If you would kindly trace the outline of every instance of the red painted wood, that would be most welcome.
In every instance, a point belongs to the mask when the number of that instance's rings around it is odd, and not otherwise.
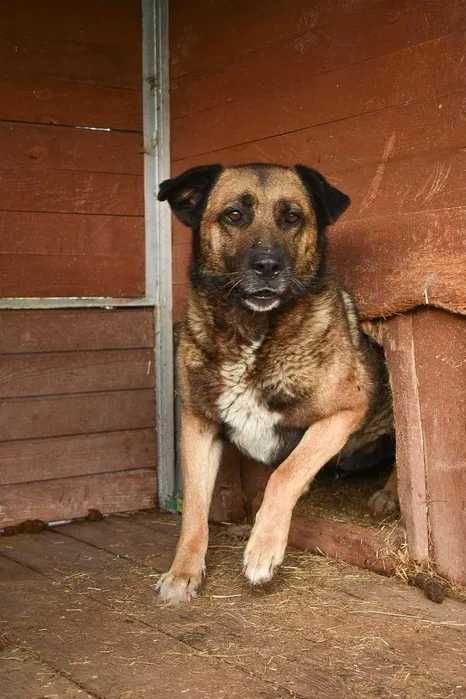
[[[413,330],[413,314],[394,316],[384,326],[384,349],[388,364],[393,395],[396,435],[396,452],[398,491],[403,522],[406,529],[408,549],[413,559],[422,562],[429,559],[429,542],[428,497],[426,489],[425,456],[419,382],[415,354]]]
[[[23,353],[96,350],[132,348],[152,348],[154,343],[154,325],[153,310],[149,308],[139,309],[74,309],[27,311],[18,311],[12,310],[0,311],[0,352],[10,354]]]
[[[143,151],[142,134],[111,131],[94,131],[46,125],[6,123],[0,123],[0,149],[2,153],[1,170],[29,170],[37,174],[45,169],[67,171],[95,172],[132,175],[141,175],[143,171]]]
[[[194,4],[179,0],[171,2],[171,73],[176,85],[181,84],[180,77],[184,75],[213,73],[223,71],[234,64],[241,68],[253,55],[282,56],[289,62],[293,49],[297,57],[309,61],[309,71],[329,70],[333,66],[359,61],[427,41],[456,30],[463,26],[466,16],[463,0],[449,1],[447,13],[442,0],[419,1],[399,0],[395,3],[389,0],[375,2],[335,0],[330,3],[325,0],[294,0],[292,4],[286,0],[264,0],[259,4],[241,0],[213,3],[208,0],[201,0]],[[371,32],[361,31],[361,27],[370,27]]]
[[[126,48],[133,46],[140,39],[141,27],[141,4],[135,0],[120,0],[116,3],[112,3],[112,11],[109,17],[108,3],[94,0],[68,0],[64,13],[62,0],[42,0],[40,4],[26,0],[15,0],[14,12],[4,13],[2,20],[2,29],[7,35],[19,38],[32,36],[43,38],[44,42],[50,43],[59,40],[102,46]]]
[[[0,275],[0,287],[2,296],[7,297],[35,298],[60,297],[79,297],[92,296],[97,297],[138,298],[145,295],[143,260],[134,260],[132,266],[128,266],[127,251],[119,255],[103,255],[98,258],[82,257],[77,255],[49,254],[46,258],[42,255],[1,255],[0,260],[6,269],[6,273]]]
[[[434,96],[447,94],[466,88],[466,76],[461,64],[466,34],[459,32],[437,40],[364,62],[364,69],[356,65],[309,77],[305,63],[299,72],[293,71],[287,63],[258,65],[252,60],[246,72],[237,78],[237,83],[230,83],[230,76],[223,76],[221,84],[231,99],[225,99],[218,85],[213,91],[217,104],[200,104],[194,113],[173,119],[172,126],[177,135],[172,144],[172,156],[175,160],[275,135],[408,103],[428,100]]]
[[[0,486],[0,500],[2,507],[0,514],[0,527],[10,526],[29,519],[37,519],[47,522],[86,516],[89,509],[96,509],[103,513],[128,511],[153,507],[155,503],[155,473],[153,469],[139,469],[129,471],[81,476],[69,479],[63,478],[47,481],[46,487],[40,482]]]
[[[0,398],[82,393],[129,389],[154,388],[154,357],[152,349],[134,350],[103,350],[91,352],[41,353],[9,355],[0,355]]]
[[[397,561],[390,549],[390,544],[395,550],[401,539],[401,532],[396,534],[391,542],[387,542],[387,533],[376,527],[363,527],[356,524],[339,522],[318,517],[293,517],[289,537],[289,544],[299,549],[322,553],[331,558],[335,558],[363,568],[368,568],[385,575],[393,574],[396,569]]]
[[[415,314],[413,318],[414,349],[423,433],[431,544],[431,554],[441,574],[466,585],[466,349],[466,319],[441,311],[429,309]]]
[[[145,230],[143,217],[136,217],[76,214],[60,214],[0,211],[0,295],[4,297],[15,296],[27,297],[68,296],[108,296],[135,297],[143,295],[145,290],[145,265],[144,260]]]
[[[155,427],[155,406],[154,391],[150,389],[114,391],[109,392],[46,397],[2,399],[1,414],[0,441],[6,441],[79,434],[84,434]]]
[[[408,215],[382,216],[342,224],[330,232],[330,259],[346,286],[353,291],[362,317],[387,317],[419,305],[432,304],[461,313],[466,313],[466,287],[464,271],[466,267],[466,239],[463,234],[466,218],[466,208],[455,208]]]
[[[142,131],[142,102],[140,92],[121,88],[96,86],[72,82],[58,81],[53,82],[45,78],[30,80],[12,80],[3,78],[0,82],[0,120],[15,121],[24,121],[34,123],[131,130],[132,131]]]
[[[410,102],[373,113],[359,114],[340,121],[333,121],[235,146],[227,146],[215,152],[181,159],[174,162],[174,172],[178,174],[189,167],[209,162],[219,162],[232,165],[247,162],[277,162],[289,165],[303,162],[316,167],[334,177],[339,176],[341,183],[351,181],[351,174],[362,167],[377,166],[381,161],[390,162],[407,159],[416,156],[437,153],[439,159],[464,145],[463,119],[466,112],[466,89],[439,98],[435,95],[421,102]]]
[[[0,297],[100,296],[136,298],[145,295],[145,261],[142,142],[141,5],[133,0],[123,0],[116,7],[88,1],[67,3],[66,8],[55,0],[33,3],[29,0],[19,0],[13,12],[6,13],[2,25],[0,99],[0,146],[3,156],[0,166]],[[114,133],[115,128],[134,133]],[[91,132],[88,127],[108,130]],[[75,129],[63,128],[56,125],[80,127]]]
[[[154,468],[156,463],[155,431],[151,429],[125,431],[29,440],[0,443],[0,485],[45,481],[101,473],[110,473],[142,468]]]
[[[142,216],[144,212],[143,191],[143,175],[130,175],[101,173],[45,170],[40,173],[16,169],[0,171],[0,195],[3,209],[13,211],[72,213]]]
[[[94,85],[110,86],[138,90],[141,72],[142,49],[140,36],[136,36],[134,41],[130,44],[128,31],[121,32],[120,44],[106,45],[93,43],[91,52],[88,40],[65,40],[58,32],[53,38],[47,39],[36,31],[29,35],[24,27],[14,26],[9,29],[7,36],[0,44],[0,60],[5,73],[13,80],[28,80],[47,77],[51,82],[59,81],[84,82]],[[63,17],[65,13],[61,11],[59,16]],[[34,15],[34,7],[31,3],[31,8]],[[109,26],[108,17],[105,25]]]

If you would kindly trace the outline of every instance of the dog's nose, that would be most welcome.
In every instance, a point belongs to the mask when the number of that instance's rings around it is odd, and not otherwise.
[[[257,275],[266,279],[270,279],[278,276],[283,269],[280,259],[272,254],[265,254],[253,260],[251,267]]]

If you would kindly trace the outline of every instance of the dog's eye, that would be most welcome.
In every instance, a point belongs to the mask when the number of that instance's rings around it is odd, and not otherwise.
[[[241,223],[243,219],[243,215],[241,211],[236,209],[234,209],[227,211],[224,215],[224,219],[227,223],[236,224]]]
[[[295,224],[301,221],[301,216],[299,212],[290,210],[284,214],[284,221],[288,224]]]

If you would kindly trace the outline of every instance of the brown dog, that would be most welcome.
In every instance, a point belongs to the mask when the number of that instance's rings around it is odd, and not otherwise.
[[[253,458],[277,467],[271,474],[244,556],[244,573],[252,584],[267,582],[283,560],[293,507],[323,465],[337,455],[343,461],[362,448],[368,455],[379,437],[392,431],[391,399],[384,364],[373,343],[361,333],[353,302],[325,267],[325,227],[335,222],[349,205],[349,198],[331,185],[316,171],[300,165],[293,168],[255,164],[228,168],[215,165],[194,168],[160,185],[159,200],[168,200],[176,216],[193,231],[192,289],[180,340],[178,355],[179,384],[183,404],[181,444],[184,485],[183,516],[181,534],[172,568],[158,582],[161,598],[173,602],[187,600],[194,596],[203,576],[208,539],[208,513],[224,440],[228,439]]]

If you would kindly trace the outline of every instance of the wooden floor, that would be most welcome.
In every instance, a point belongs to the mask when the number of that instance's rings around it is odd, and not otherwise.
[[[448,598],[441,606],[428,601],[421,592],[402,583],[316,556],[290,552],[278,577],[267,589],[251,590],[241,577],[241,544],[223,529],[217,529],[212,536],[208,567],[209,578],[202,596],[188,607],[170,608],[160,604],[151,589],[159,573],[169,565],[177,534],[176,520],[153,511],[130,516],[113,516],[98,522],[78,522],[37,534],[21,534],[0,539],[0,693],[3,699],[113,699],[198,697],[240,699],[282,697],[323,698],[358,697],[390,697],[429,698],[466,697],[466,605]]]

